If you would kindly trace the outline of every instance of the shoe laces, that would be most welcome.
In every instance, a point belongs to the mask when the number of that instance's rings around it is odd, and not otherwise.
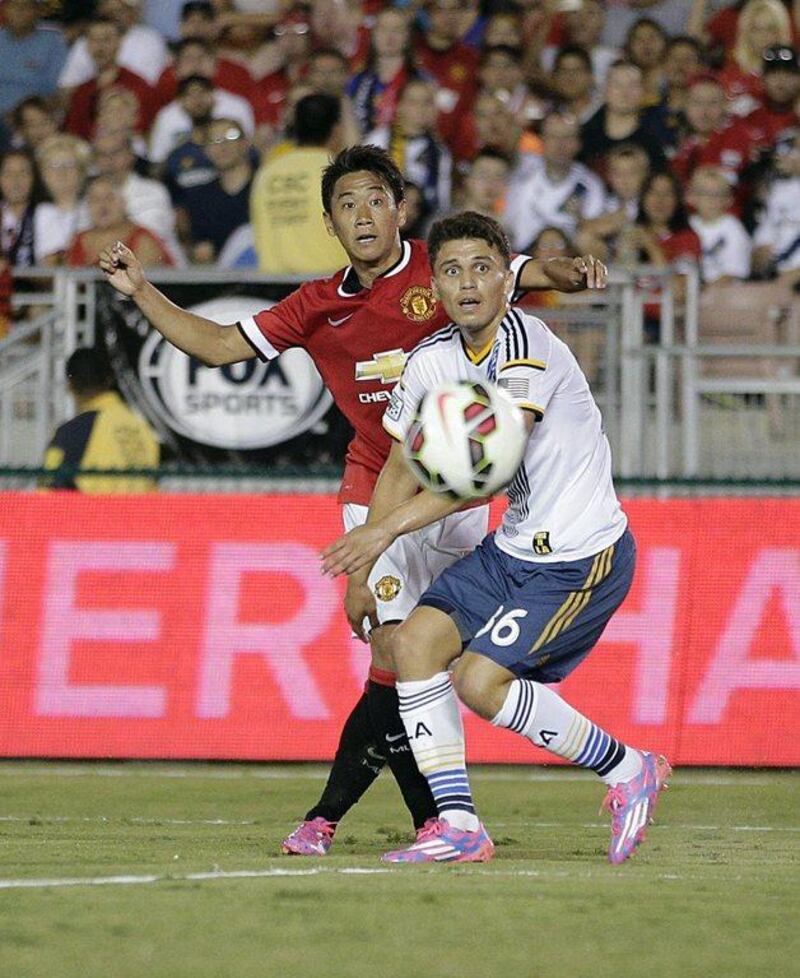
[[[301,833],[315,837],[318,835],[323,835],[332,838],[336,829],[336,823],[329,822],[321,817],[317,817],[311,821],[304,823],[301,829]]]
[[[600,812],[607,811],[613,815],[627,803],[627,797],[624,791],[620,785],[616,785],[608,789],[601,806]]]
[[[442,835],[445,829],[445,826],[442,820],[437,818],[429,818],[417,832],[417,841],[422,842]]]

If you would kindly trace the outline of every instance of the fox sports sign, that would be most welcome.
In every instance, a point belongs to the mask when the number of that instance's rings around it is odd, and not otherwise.
[[[288,440],[307,430],[323,417],[333,402],[309,356],[301,349],[289,349],[277,359],[266,363],[254,359],[221,367],[209,368],[180,351],[156,332],[152,332],[140,350],[138,368],[144,394],[152,410],[175,432],[202,444],[224,449],[241,450],[265,448]],[[272,304],[263,300],[245,296],[219,298],[192,307],[190,311],[219,323],[233,323],[256,314]]]

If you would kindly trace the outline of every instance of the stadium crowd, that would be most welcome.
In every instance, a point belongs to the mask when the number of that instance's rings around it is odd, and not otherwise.
[[[103,247],[121,239],[148,265],[208,264],[311,276],[332,272],[346,261],[321,221],[318,175],[329,153],[359,141],[387,147],[408,179],[409,236],[422,236],[435,217],[466,208],[496,216],[505,226],[514,248],[540,256],[594,253],[605,261],[671,266],[678,275],[685,263],[698,263],[706,292],[707,329],[728,335],[731,306],[792,305],[800,275],[800,1],[754,0],[719,6],[712,0],[416,0],[317,0],[306,4],[282,0],[3,0],[0,10],[0,243],[0,314],[8,318],[11,266],[92,265]],[[775,322],[756,316],[753,336],[769,339]],[[742,294],[741,282],[761,280]]]

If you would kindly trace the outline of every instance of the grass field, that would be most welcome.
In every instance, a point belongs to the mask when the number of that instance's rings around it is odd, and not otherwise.
[[[481,866],[385,867],[378,854],[408,837],[406,819],[391,779],[384,775],[341,826],[334,848],[324,860],[278,857],[279,840],[316,796],[325,773],[323,768],[302,766],[21,763],[0,763],[0,976],[6,978],[101,976],[108,978],[445,978],[612,978],[723,978],[778,978],[800,975],[800,873],[800,772],[678,771],[660,804],[659,819],[636,858],[617,868],[605,863],[607,827],[597,812],[603,788],[584,772],[510,768],[474,769],[473,784],[480,810],[499,849],[494,862]]]

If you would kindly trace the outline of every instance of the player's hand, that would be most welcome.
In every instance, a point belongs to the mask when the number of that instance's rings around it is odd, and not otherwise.
[[[605,289],[607,282],[607,268],[603,262],[591,255],[586,255],[573,258],[553,258],[545,263],[545,271],[556,289],[567,292],[573,292],[585,289]]]
[[[372,628],[377,628],[379,624],[375,597],[365,580],[360,577],[349,577],[344,603],[345,611],[351,627],[355,635],[363,642],[368,642],[369,638],[364,626],[364,620],[368,619]]]
[[[99,266],[105,275],[108,282],[124,295],[132,296],[144,285],[146,281],[141,264],[132,251],[119,240],[111,247],[100,252],[99,259]]]
[[[393,542],[393,536],[378,524],[367,524],[355,528],[332,543],[322,551],[323,565],[323,572],[333,578],[343,574],[352,574],[372,564]]]

